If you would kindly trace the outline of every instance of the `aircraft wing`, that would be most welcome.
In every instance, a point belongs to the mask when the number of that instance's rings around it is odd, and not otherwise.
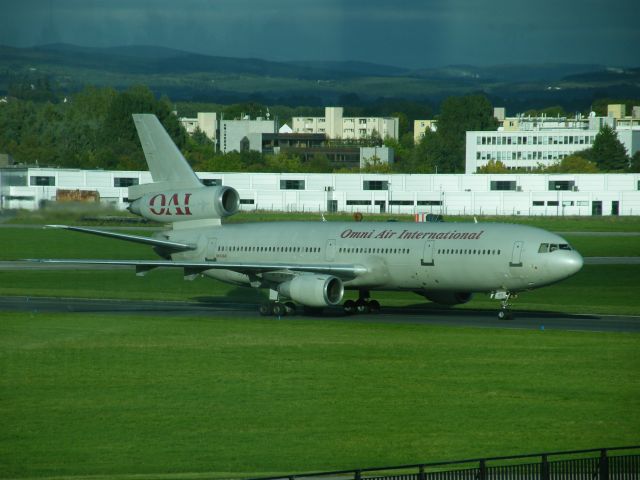
[[[98,265],[131,266],[136,267],[136,275],[143,275],[152,269],[164,267],[177,268],[183,268],[185,277],[196,275],[210,269],[216,269],[229,270],[247,274],[282,273],[319,273],[333,275],[344,280],[350,280],[369,271],[365,266],[349,264],[311,264],[289,263],[233,262],[208,261],[202,262],[151,260],[113,260],[91,259],[26,259],[30,262],[66,265]]]
[[[63,225],[47,225],[46,228],[50,228],[63,229],[112,238],[159,247],[165,248],[174,252],[188,251],[197,249],[197,245],[169,241],[149,237],[126,234],[83,227],[78,227]]]

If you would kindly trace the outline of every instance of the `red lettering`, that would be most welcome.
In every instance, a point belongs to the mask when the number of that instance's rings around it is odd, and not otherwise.
[[[177,193],[174,193],[169,199],[167,207],[167,215],[171,215],[170,208],[171,206],[175,207],[175,214],[178,215],[182,215],[184,214],[180,206]]]
[[[185,215],[191,215],[191,212],[189,206],[190,197],[193,195],[190,193],[186,193],[185,196],[184,200],[185,208]]]
[[[164,208],[166,204],[166,196],[161,193],[152,197],[149,201],[149,205],[151,213],[155,215],[160,215],[169,214],[166,208]],[[158,210],[155,209],[157,199],[160,199],[160,205],[162,208]]]
[[[163,193],[159,193],[150,198],[148,203],[151,213],[155,215],[164,215],[166,216],[174,214],[179,216],[192,214],[189,205],[192,194],[190,193],[184,193],[183,202],[180,202],[180,198],[179,193],[173,193],[168,196]]]

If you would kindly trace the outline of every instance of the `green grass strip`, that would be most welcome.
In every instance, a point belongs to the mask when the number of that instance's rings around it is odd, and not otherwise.
[[[346,468],[495,455],[637,443],[640,429],[640,336],[630,334],[454,328],[413,325],[366,324],[343,321],[153,317],[66,314],[0,314],[0,478],[90,475],[118,476],[168,474],[174,479],[205,473],[221,477]]]

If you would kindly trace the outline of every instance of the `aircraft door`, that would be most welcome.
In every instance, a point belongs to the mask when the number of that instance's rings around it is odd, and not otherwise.
[[[206,260],[215,260],[217,255],[217,238],[209,238],[206,250],[205,257]]]
[[[512,267],[523,267],[522,259],[522,255],[523,241],[516,241],[513,247],[511,260],[509,266]]]
[[[336,248],[336,240],[334,239],[328,239],[326,245],[325,254],[327,262],[328,261],[333,261],[335,260]]]
[[[423,248],[423,252],[421,262],[421,266],[434,266],[433,250],[434,252],[434,241],[426,241]]]

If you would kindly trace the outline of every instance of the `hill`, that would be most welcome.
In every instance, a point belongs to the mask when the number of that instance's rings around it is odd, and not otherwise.
[[[57,92],[78,91],[88,84],[123,89],[135,84],[149,85],[157,94],[166,94],[174,100],[195,100],[227,103],[250,100],[272,103],[319,105],[354,99],[365,102],[381,98],[399,98],[437,102],[447,96],[483,92],[497,104],[507,106],[510,111],[559,104],[569,110],[582,109],[598,96],[640,97],[639,69],[617,69],[599,65],[567,65],[563,64],[474,66],[462,65],[423,70],[410,70],[399,67],[362,62],[310,62],[278,62],[259,59],[212,56],[161,47],[142,45],[104,48],[82,47],[64,44],[55,44],[28,48],[0,47],[0,95],[7,93],[11,84],[35,78],[46,78]]]

